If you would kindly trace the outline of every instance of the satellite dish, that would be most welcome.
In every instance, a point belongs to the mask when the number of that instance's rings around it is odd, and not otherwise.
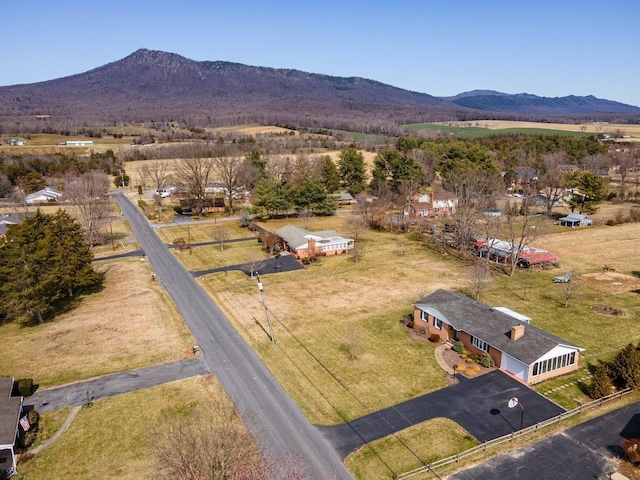
[[[513,408],[517,406],[519,403],[519,401],[515,396],[508,401],[508,406],[509,408]]]

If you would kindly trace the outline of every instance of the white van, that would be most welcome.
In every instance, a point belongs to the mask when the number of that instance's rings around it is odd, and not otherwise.
[[[166,198],[171,196],[171,192],[170,191],[166,189],[161,189],[163,190],[157,190],[156,189],[155,194],[160,196],[162,198]]]

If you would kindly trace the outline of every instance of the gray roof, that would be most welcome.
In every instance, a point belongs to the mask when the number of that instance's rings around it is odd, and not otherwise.
[[[24,218],[33,216],[36,214],[33,212],[27,212],[17,213],[6,213],[0,214],[0,235],[6,235],[9,225],[22,223]]]
[[[304,237],[308,235],[312,235],[327,239],[330,238],[341,237],[335,230],[328,230],[312,232],[303,228],[291,225],[287,225],[273,232],[278,236],[283,239],[289,246],[295,250],[308,243],[309,239]]]
[[[14,397],[10,396],[13,384],[13,378],[0,378],[0,446],[13,445],[16,438],[17,428],[22,408],[22,397],[18,396]]]
[[[304,238],[304,236],[312,233],[303,228],[291,225],[287,225],[279,229],[274,232],[277,236],[283,239],[291,248],[296,249],[308,242],[308,239]]]
[[[455,329],[464,331],[482,340],[491,346],[515,358],[528,365],[535,363],[538,359],[556,347],[561,346],[582,350],[581,348],[549,333],[476,301],[464,295],[440,289],[435,292],[421,299],[414,305],[418,308],[433,312],[433,308],[441,315],[434,315],[450,325]],[[524,336],[513,342],[510,337],[512,327],[518,325],[525,325]]]
[[[571,213],[565,217],[561,217],[559,220],[563,221],[578,222],[588,218],[586,215],[582,214],[575,213]]]

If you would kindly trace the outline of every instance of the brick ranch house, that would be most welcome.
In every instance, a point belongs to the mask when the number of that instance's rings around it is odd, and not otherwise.
[[[585,350],[529,324],[530,318],[503,307],[489,307],[461,294],[440,289],[414,303],[414,325],[426,324],[429,334],[437,334],[444,340],[460,340],[467,350],[475,354],[489,353],[498,367],[528,384],[534,384],[550,378],[577,370],[580,352]]]
[[[354,243],[353,239],[342,237],[334,230],[311,232],[303,228],[288,225],[273,232],[278,238],[276,244],[281,250],[289,252],[298,258],[310,258],[309,252],[315,250],[315,255],[335,255],[348,252],[346,251],[353,249]]]
[[[457,198],[453,193],[447,192],[439,192],[437,193],[425,194],[418,196],[416,200],[411,202],[409,206],[409,218],[445,218],[450,216],[455,213],[458,202]]]

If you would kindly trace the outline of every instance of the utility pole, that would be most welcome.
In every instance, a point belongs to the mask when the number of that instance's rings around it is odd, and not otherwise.
[[[190,230],[188,222],[187,224],[187,228],[188,240],[187,244],[188,244],[189,255],[193,254],[192,253],[191,243],[190,238]]]
[[[109,221],[110,225],[110,234],[112,249],[112,251],[115,251],[114,239],[113,235],[112,222],[110,217]]]
[[[265,311],[266,317],[268,324],[271,341],[272,343],[276,343],[275,342],[269,311],[266,302],[263,285],[260,280],[259,274],[260,273],[256,272],[257,280],[258,284],[258,288],[261,294],[262,301]]]

